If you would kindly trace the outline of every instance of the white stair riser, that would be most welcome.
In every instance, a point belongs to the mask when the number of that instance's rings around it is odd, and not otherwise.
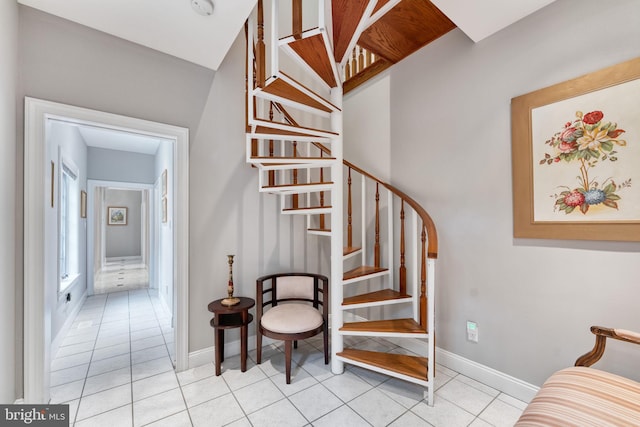
[[[324,214],[331,213],[331,208],[317,208],[315,209],[299,210],[281,211],[282,214],[287,215],[305,215]]]
[[[343,280],[342,284],[347,285],[371,279],[378,277],[388,276],[391,272],[389,270],[385,270],[377,273],[374,273],[363,276],[358,277],[346,280]]]
[[[400,338],[413,338],[428,339],[429,335],[425,332],[426,333],[403,333],[393,332],[353,331],[338,331],[339,334],[345,336],[368,336],[377,337]]]

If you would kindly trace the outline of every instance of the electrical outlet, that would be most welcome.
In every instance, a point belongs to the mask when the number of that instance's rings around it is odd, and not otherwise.
[[[478,327],[476,322],[471,321],[467,321],[466,325],[467,335],[467,339],[468,341],[477,343],[478,341]]]

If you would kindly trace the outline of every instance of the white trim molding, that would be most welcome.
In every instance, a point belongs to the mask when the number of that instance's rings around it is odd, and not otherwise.
[[[121,131],[132,132],[173,141],[175,186],[174,203],[174,281],[176,312],[176,367],[178,371],[188,368],[188,268],[189,174],[189,131],[185,128],[26,97],[25,104],[24,201],[24,403],[45,403],[49,401],[49,365],[51,345],[50,327],[51,319],[46,313],[44,260],[45,216],[45,203],[48,199],[50,189],[45,188],[46,176],[51,165],[45,164],[46,144],[46,125],[49,120],[62,120],[70,124],[99,126]]]
[[[448,351],[440,348],[436,348],[436,361],[446,367],[459,373],[496,389],[506,394],[528,403],[533,399],[540,387],[538,387],[514,377]]]
[[[436,347],[436,362],[441,365],[454,371],[498,390],[504,393],[527,403],[531,401],[539,389],[538,387],[514,377],[456,354],[438,347]],[[419,340],[401,340],[390,338],[386,339],[393,343],[417,354],[425,354],[427,349],[427,342]]]

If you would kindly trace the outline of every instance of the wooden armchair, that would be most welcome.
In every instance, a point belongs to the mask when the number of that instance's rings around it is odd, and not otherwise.
[[[309,273],[279,273],[265,276],[258,278],[256,283],[257,353],[257,363],[261,364],[262,352],[262,336],[284,341],[285,345],[286,384],[291,384],[291,365],[292,345],[297,348],[297,341],[323,333],[324,357],[326,365],[329,361],[328,350],[328,321],[329,289],[328,278],[322,275]]]
[[[614,329],[592,326],[591,331],[596,337],[595,346],[591,351],[579,357],[575,363],[575,367],[563,369],[553,374],[543,385],[524,411],[517,423],[517,427],[532,426],[572,426],[581,427],[592,426],[596,427],[611,426],[640,426],[640,383],[630,379],[589,367],[602,358],[608,338],[632,343],[640,344],[640,333],[619,329]]]

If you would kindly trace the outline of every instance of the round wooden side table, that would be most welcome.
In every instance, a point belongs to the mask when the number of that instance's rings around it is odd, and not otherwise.
[[[246,372],[247,347],[248,333],[248,325],[253,321],[253,315],[248,312],[250,308],[254,307],[255,302],[252,298],[244,297],[239,297],[240,301],[238,304],[231,306],[226,306],[222,304],[222,299],[216,300],[208,304],[208,310],[214,314],[213,320],[211,318],[210,324],[214,329],[215,360],[216,376],[219,376],[221,372],[221,364],[224,359],[224,329],[241,328],[241,371]]]

